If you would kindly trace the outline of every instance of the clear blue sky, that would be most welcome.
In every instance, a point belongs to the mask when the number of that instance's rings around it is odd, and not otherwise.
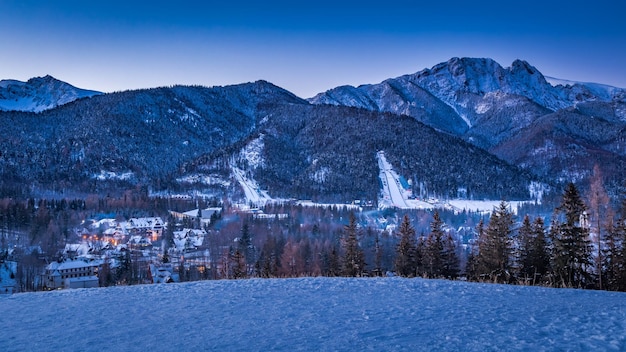
[[[622,0],[581,0],[469,1],[453,0],[424,2],[398,0],[372,1],[254,1],[224,0],[220,1],[158,0],[145,1],[119,0],[94,1],[82,0],[0,0],[0,79],[25,79],[48,74],[77,86],[106,92],[177,84],[226,85],[265,79],[305,98],[342,84],[378,83],[384,79],[418,71],[454,57],[491,57],[506,67],[518,58],[528,61],[546,75],[573,80],[598,82],[626,88],[626,3]]]

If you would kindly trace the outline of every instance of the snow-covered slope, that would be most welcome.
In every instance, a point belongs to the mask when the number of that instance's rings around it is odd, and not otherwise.
[[[53,108],[73,101],[77,99],[102,94],[99,92],[77,88],[67,83],[58,80],[50,76],[32,78],[25,82],[14,80],[4,80],[0,81],[0,110],[11,111],[22,111],[39,112]]]
[[[481,284],[432,280],[391,278],[361,279],[333,278],[302,278],[298,279],[257,279],[233,281],[213,281],[17,294],[0,298],[0,351],[192,351],[412,351],[419,350],[454,351],[622,351],[626,349],[626,297],[624,293]]]

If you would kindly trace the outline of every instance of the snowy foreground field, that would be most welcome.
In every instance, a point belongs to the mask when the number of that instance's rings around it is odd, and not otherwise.
[[[426,350],[475,351],[506,350],[547,351],[622,351],[626,350],[626,294],[622,293],[479,284],[433,280],[390,278],[370,279],[304,278],[263,280],[215,281],[17,294],[0,298],[0,351],[200,351],[209,350],[232,351],[403,351]]]

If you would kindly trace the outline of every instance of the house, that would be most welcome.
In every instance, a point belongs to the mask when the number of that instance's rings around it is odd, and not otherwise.
[[[223,208],[215,207],[211,207],[204,209],[195,209],[182,213],[178,212],[170,211],[170,214],[174,217],[180,220],[185,219],[200,220],[200,227],[204,227],[209,225],[213,220],[213,219],[221,214]]]
[[[165,224],[163,220],[159,217],[144,217],[142,218],[132,218],[127,221],[118,223],[116,230],[121,233],[128,235],[147,234],[151,239],[151,241],[156,241],[160,238],[163,233],[164,228]]]
[[[180,281],[179,276],[175,271],[173,265],[169,263],[159,265],[151,264],[149,265],[150,275],[152,279],[152,283],[165,283],[178,282]]]
[[[130,237],[127,243],[130,248],[144,248],[148,247],[152,245],[151,239],[149,237],[145,237],[140,235],[133,235],[135,236],[130,236]]]
[[[78,259],[74,260],[67,260],[60,262],[51,262],[46,268],[44,279],[44,287],[49,289],[72,288],[84,288],[99,287],[99,280],[97,275],[102,262],[101,260],[91,260]]]
[[[174,231],[174,243],[177,250],[181,251],[194,249],[203,245],[204,238],[207,234],[206,230],[194,229],[187,229],[187,228],[180,231]]]

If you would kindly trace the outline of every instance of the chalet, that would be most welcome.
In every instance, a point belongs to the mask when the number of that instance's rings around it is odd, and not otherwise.
[[[176,249],[180,251],[194,249],[198,247],[202,246],[204,239],[207,234],[206,230],[194,229],[184,229],[180,231],[174,231],[174,242]]]
[[[148,247],[152,245],[151,239],[149,237],[145,237],[140,235],[133,235],[135,236],[130,236],[129,241],[128,239],[127,245],[131,248],[137,249],[138,248],[144,248]]]
[[[49,289],[72,288],[90,288],[99,286],[98,271],[102,264],[102,260],[86,260],[78,259],[76,260],[68,260],[60,262],[51,262],[46,268],[44,280],[44,286]]]
[[[149,264],[150,276],[152,279],[152,283],[164,283],[179,282],[179,275],[175,271],[173,265],[169,263],[158,265],[153,264]]]
[[[221,214],[222,208],[216,207],[211,207],[204,209],[194,209],[186,212],[180,213],[181,212],[170,211],[170,214],[174,217],[180,220],[185,219],[194,219],[192,220],[200,219],[200,226],[204,227],[208,225],[212,222],[212,219]]]
[[[127,235],[147,234],[151,237],[152,241],[156,241],[162,235],[165,223],[160,217],[145,217],[143,218],[132,218],[127,221],[118,223],[117,230]]]

